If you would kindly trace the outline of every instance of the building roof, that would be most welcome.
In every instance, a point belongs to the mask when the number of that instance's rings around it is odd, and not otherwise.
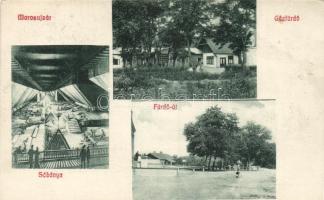
[[[201,55],[203,52],[197,48],[193,47],[190,48],[191,53],[198,55]],[[188,48],[184,48],[185,51],[188,51]]]
[[[206,38],[208,39],[204,39],[205,43],[200,43],[200,45],[205,44],[207,44],[213,53],[218,54],[233,54],[233,50],[229,48],[230,43],[227,43],[223,45],[219,44],[215,44],[212,39]]]
[[[152,152],[154,153],[149,153],[148,155],[156,158],[162,160],[166,160],[170,162],[174,162],[173,157],[167,154],[162,153],[158,153]]]

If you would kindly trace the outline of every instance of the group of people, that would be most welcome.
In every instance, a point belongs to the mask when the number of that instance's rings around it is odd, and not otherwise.
[[[87,149],[85,145],[83,145],[80,152],[81,168],[89,168],[90,166],[90,149],[88,145],[87,147]]]
[[[38,148],[37,146],[35,151],[33,148],[33,145],[31,145],[31,147],[28,152],[29,162],[30,167],[28,168],[40,168],[39,159],[39,157],[40,153]]]
[[[31,145],[31,147],[28,151],[27,153],[28,155],[29,168],[40,168],[39,159],[39,158],[40,153],[38,148],[37,146],[35,151],[33,145]],[[14,151],[14,160],[15,164],[17,163],[18,159],[18,155],[25,152],[26,151],[22,150],[20,146]]]
[[[40,154],[38,147],[34,150],[34,146],[32,144],[31,146],[27,153],[28,154],[28,158],[29,168],[40,168],[40,164],[39,160]],[[86,147],[86,145],[83,145],[80,151],[80,155],[79,155],[81,162],[81,168],[90,168],[90,146]],[[24,153],[24,151],[20,148],[22,147],[18,147],[14,152],[14,163],[17,164],[18,160],[18,155]]]

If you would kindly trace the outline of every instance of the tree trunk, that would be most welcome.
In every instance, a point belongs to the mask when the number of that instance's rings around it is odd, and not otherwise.
[[[159,49],[158,54],[156,60],[157,58],[157,63],[159,66],[163,65],[163,63],[161,59],[162,55],[162,49],[160,46]]]
[[[149,46],[148,53],[147,57],[148,55],[147,59],[148,57],[148,64],[151,68],[152,64],[151,55],[151,46]]]
[[[124,49],[123,47],[121,51],[122,63],[123,61],[122,67],[125,68],[126,68],[126,54]]]
[[[191,65],[191,52],[190,48],[191,44],[189,40],[187,40],[188,55],[188,66],[190,69]]]
[[[208,157],[207,155],[206,155],[204,163],[204,166],[206,164]]]
[[[211,158],[212,156],[210,154],[208,166],[208,170],[210,170]]]
[[[129,57],[130,68],[132,68],[133,64],[133,55],[132,53]]]
[[[250,154],[248,157],[246,166],[249,166],[250,164]]]
[[[243,69],[246,70],[246,65],[247,55],[246,50],[242,52],[242,58],[243,56],[242,65]]]
[[[177,53],[174,53],[173,56],[173,67],[175,67],[175,65],[177,57]]]
[[[122,58],[123,66],[121,67],[126,68],[126,60],[125,56],[122,56]]]
[[[166,67],[169,67],[170,55],[170,53],[169,50],[167,55],[169,56],[167,56],[168,60],[167,59]]]
[[[221,168],[223,171],[224,167],[224,160],[222,158],[221,163]]]
[[[133,61],[134,53],[136,56],[136,49],[135,45],[132,49],[131,54],[129,56],[130,67],[133,67]]]
[[[239,64],[243,67],[242,54],[240,51],[237,55],[238,56],[238,60]]]

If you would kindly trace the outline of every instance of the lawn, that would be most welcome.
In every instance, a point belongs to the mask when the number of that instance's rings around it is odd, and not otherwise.
[[[275,170],[261,169],[258,171],[243,171],[240,178],[235,178],[235,172],[231,171],[225,172],[202,172],[182,171],[177,175],[176,170],[146,169],[135,169],[133,177],[133,196],[134,200],[148,200],[152,199],[157,200],[199,200],[222,199],[275,199],[275,184],[276,186]]]

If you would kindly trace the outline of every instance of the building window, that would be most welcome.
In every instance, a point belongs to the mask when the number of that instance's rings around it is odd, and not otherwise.
[[[114,58],[113,61],[113,65],[119,65],[119,60]]]
[[[206,61],[207,59],[207,65],[213,65],[214,63],[214,56],[207,56]]]
[[[233,56],[228,56],[228,64],[234,64]]]
[[[220,66],[222,67],[226,66],[226,59],[227,58],[223,57],[221,58],[220,59]]]

